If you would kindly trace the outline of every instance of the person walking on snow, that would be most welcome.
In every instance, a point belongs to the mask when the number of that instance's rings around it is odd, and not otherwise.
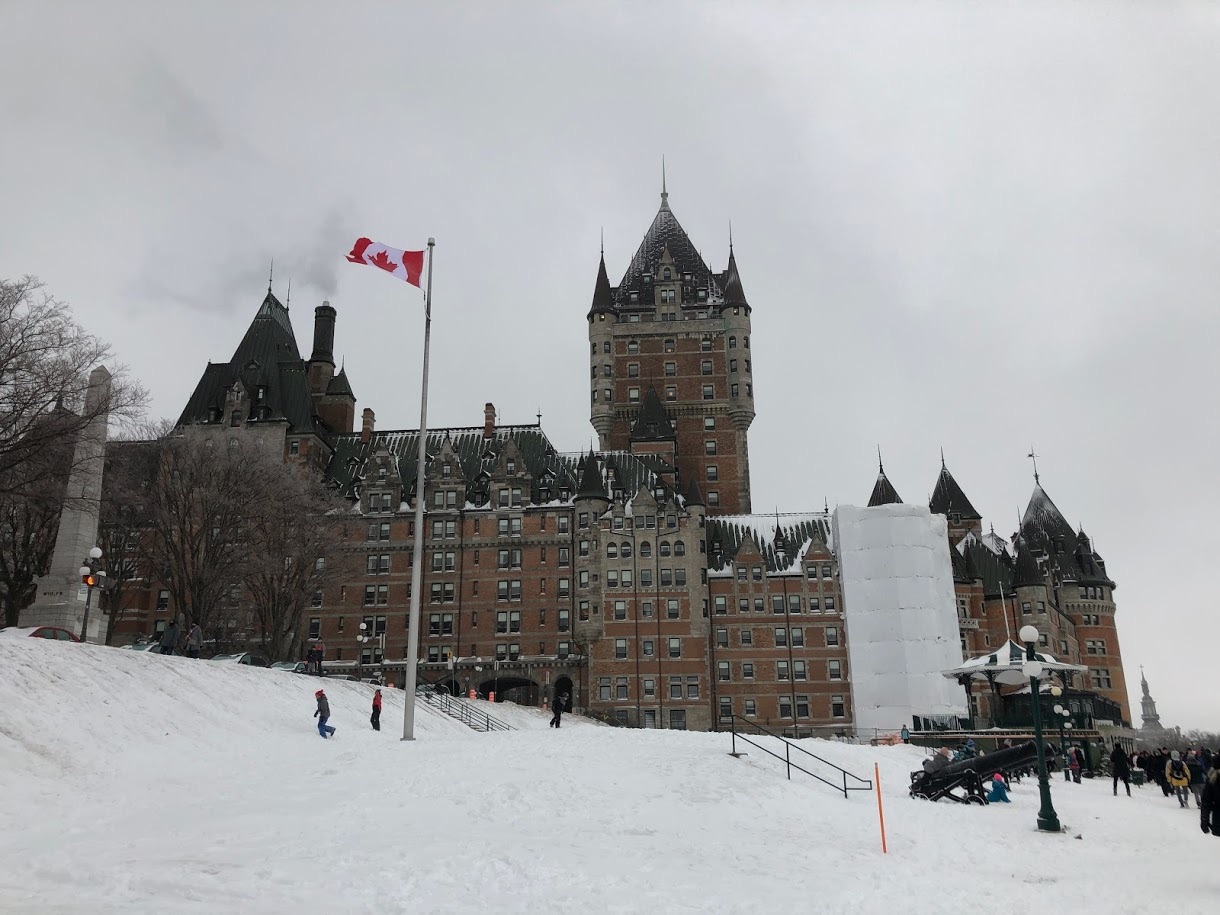
[[[1209,832],[1214,836],[1220,837],[1220,758],[1214,754],[1211,761],[1214,767],[1209,770],[1201,794],[1201,828],[1205,834]]]
[[[1127,754],[1119,744],[1115,743],[1110,757],[1111,761],[1113,782],[1113,795],[1117,797],[1117,786],[1120,779],[1124,783],[1127,796],[1131,797],[1130,780],[1130,767]]]
[[[176,648],[178,637],[178,628],[176,620],[170,622],[162,634],[160,641],[161,648],[160,653],[164,655],[173,655]]]
[[[566,706],[568,694],[564,693],[557,697],[553,706],[553,716],[549,724],[549,727],[559,728],[562,714]]]
[[[190,630],[187,636],[186,642],[187,656],[193,659],[198,659],[201,651],[203,638],[202,630],[196,622]]]
[[[319,734],[324,738],[328,738],[335,733],[335,728],[326,724],[330,715],[330,710],[328,700],[323,690],[320,689],[314,694],[317,701],[317,708],[313,716],[318,717],[318,722],[317,726]]]
[[[1196,807],[1201,807],[1201,795],[1206,778],[1208,770],[1202,759],[1201,753],[1197,750],[1192,749],[1188,753],[1185,761],[1191,776],[1190,790],[1196,800]]]
[[[372,702],[372,711],[370,721],[372,726],[375,731],[380,731],[380,718],[382,707],[382,693],[380,689],[376,689]]]
[[[1191,776],[1186,764],[1181,760],[1179,752],[1175,750],[1170,753],[1170,760],[1166,763],[1165,778],[1173,793],[1178,799],[1180,807],[1188,808],[1190,792],[1189,788]]]

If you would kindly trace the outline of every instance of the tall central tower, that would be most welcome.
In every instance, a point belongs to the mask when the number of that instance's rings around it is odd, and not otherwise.
[[[609,284],[603,251],[589,314],[591,421],[599,437],[601,450],[643,451],[656,455],[657,403],[671,423],[678,489],[686,492],[693,483],[704,496],[708,514],[750,513],[748,430],[754,418],[750,307],[743,291],[731,240],[727,268],[720,274],[709,269],[668,205],[668,194],[662,190],[660,208],[617,287]],[[636,423],[646,403],[650,412],[646,423]]]

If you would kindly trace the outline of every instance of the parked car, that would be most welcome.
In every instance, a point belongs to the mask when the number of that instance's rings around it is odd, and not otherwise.
[[[266,668],[270,666],[266,658],[254,653],[248,652],[234,654],[214,656],[211,660],[215,662],[252,666]]]
[[[359,682],[359,678],[355,676],[347,674],[324,674],[325,678],[350,681]]]
[[[307,672],[307,664],[303,661],[295,662],[276,662],[270,665],[271,669],[280,670],[284,670],[303,674]]]
[[[122,646],[123,649],[144,652],[153,652],[160,653],[160,643],[155,641],[142,642],[134,643]]]
[[[0,630],[0,637],[18,638],[25,637],[30,637],[64,641],[77,642],[81,641],[78,637],[68,630],[58,627],[42,626],[40,627],[8,627]]]

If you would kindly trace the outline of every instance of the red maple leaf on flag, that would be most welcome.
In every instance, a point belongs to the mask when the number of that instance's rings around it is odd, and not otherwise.
[[[398,263],[390,258],[385,250],[377,252],[372,258],[367,260],[367,263],[392,273],[399,267]]]

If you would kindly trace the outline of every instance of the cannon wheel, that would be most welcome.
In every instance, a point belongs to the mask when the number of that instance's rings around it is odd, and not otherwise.
[[[967,798],[967,803],[981,806],[987,804],[986,798],[978,795],[970,794]]]
[[[913,798],[927,801],[931,800],[930,796],[923,791],[915,791],[910,794]]]

